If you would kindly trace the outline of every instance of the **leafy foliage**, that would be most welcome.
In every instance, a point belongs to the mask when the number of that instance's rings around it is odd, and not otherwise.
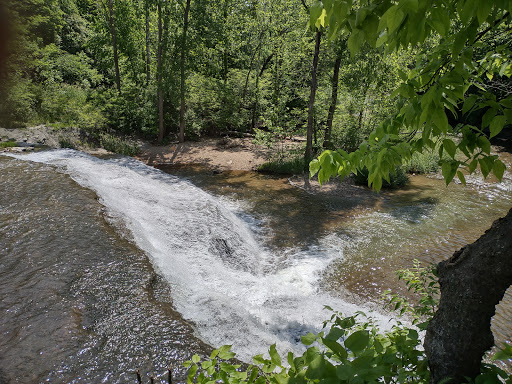
[[[411,268],[397,271],[398,279],[404,281],[408,290],[412,292],[418,297],[417,301],[412,303],[405,298],[388,290],[383,293],[383,298],[387,303],[387,307],[398,312],[402,317],[405,313],[413,318],[413,325],[415,325],[421,330],[425,330],[430,320],[433,316],[437,309],[439,301],[440,290],[435,271],[435,266],[431,265],[427,267],[423,267],[418,260],[414,260],[414,266]]]
[[[260,354],[253,358],[255,364],[241,371],[241,365],[233,365],[220,361],[222,351],[227,358],[233,358],[234,354],[226,355],[229,345],[213,352],[211,358],[200,363],[200,357],[196,355],[184,365],[189,367],[188,382],[207,383],[219,381],[226,383],[273,383],[277,384],[288,383],[336,382],[345,383],[373,383],[381,380],[398,383],[407,382],[427,383],[429,376],[426,361],[420,348],[420,340],[417,331],[397,324],[391,331],[380,332],[372,320],[361,313],[346,318],[339,313],[334,312],[330,319],[324,323],[324,330],[317,334],[310,333],[302,337],[302,343],[309,348],[301,355],[297,356],[290,352],[286,355],[286,363],[278,353],[275,345],[271,346],[268,352],[269,359]]]
[[[492,173],[501,180],[505,167],[498,157],[491,153],[489,139],[497,135],[505,125],[512,122],[512,94],[492,92],[490,82],[497,78],[510,78],[512,71],[510,52],[507,46],[490,44],[495,36],[504,34],[510,38],[509,28],[511,20],[509,2],[500,0],[481,2],[466,0],[439,1],[407,0],[385,2],[363,1],[357,6],[350,1],[326,1],[316,3],[321,13],[311,20],[329,28],[329,36],[347,32],[349,49],[355,55],[366,43],[373,47],[384,47],[388,53],[401,47],[418,46],[420,51],[411,70],[400,72],[402,81],[394,93],[401,98],[399,112],[385,121],[350,155],[343,151],[325,153],[311,164],[311,174],[319,172],[321,182],[337,175],[344,177],[365,167],[370,170],[369,182],[378,191],[382,186],[382,180],[389,180],[389,173],[399,164],[410,159],[413,153],[439,145],[442,172],[447,184],[456,176],[465,184],[464,174],[458,168],[464,168],[471,174],[479,166],[484,178]],[[455,118],[477,112],[484,112],[480,126],[462,123],[453,125],[447,114],[452,114]],[[436,39],[436,44],[427,44],[429,39]],[[442,158],[444,151],[450,156],[446,159]]]
[[[269,383],[280,384],[303,383],[354,383],[358,384],[384,382],[389,383],[429,383],[430,373],[418,330],[424,330],[437,307],[439,295],[439,286],[432,266],[423,267],[416,260],[412,269],[397,271],[398,278],[405,282],[408,289],[419,296],[417,303],[411,303],[401,296],[387,292],[383,296],[389,307],[398,312],[400,316],[407,315],[412,317],[414,328],[399,322],[387,331],[380,331],[373,319],[360,312],[348,318],[326,306],[332,313],[331,317],[323,323],[323,330],[318,333],[309,333],[300,338],[306,351],[297,357],[290,351],[285,358],[279,354],[275,344],[270,347],[266,356],[258,355],[253,357],[253,364],[248,366],[233,362],[236,355],[231,351],[231,346],[227,345],[213,351],[210,357],[201,361],[200,355],[194,355],[191,360],[185,362],[184,366],[189,368],[187,383],[210,384],[217,382],[236,384],[262,384]],[[482,363],[481,373],[473,382],[478,384],[503,382],[509,384],[512,380],[512,376],[493,364]],[[492,361],[512,359],[512,347],[506,345],[491,357]]]

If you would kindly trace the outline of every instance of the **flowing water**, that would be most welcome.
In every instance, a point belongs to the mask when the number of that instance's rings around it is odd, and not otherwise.
[[[410,266],[413,258],[432,263],[447,257],[462,245],[475,240],[497,218],[504,215],[512,203],[511,183],[444,187],[441,181],[417,177],[405,191],[375,195],[356,188],[340,197],[334,194],[310,194],[289,184],[288,180],[250,173],[228,172],[215,176],[203,171],[167,169],[172,175],[154,169],[130,158],[97,159],[68,149],[0,158],[0,348],[0,382],[134,382],[133,370],[164,372],[171,363],[179,381],[184,373],[178,364],[195,353],[206,354],[214,347],[230,343],[243,361],[276,342],[281,350],[300,350],[300,335],[317,329],[329,314],[322,307],[327,304],[347,314],[377,307],[375,298],[384,288],[404,289],[397,284],[394,270]],[[507,294],[506,303],[501,304],[493,325],[498,340],[512,340],[511,312],[512,302]],[[388,316],[374,313],[384,328],[392,324]]]

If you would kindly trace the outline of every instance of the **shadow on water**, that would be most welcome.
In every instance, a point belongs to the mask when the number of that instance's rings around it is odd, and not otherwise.
[[[334,193],[316,193],[312,194],[302,189],[292,186],[287,178],[245,171],[227,171],[217,174],[200,166],[190,167],[176,167],[165,165],[157,167],[168,173],[189,179],[191,182],[217,196],[223,196],[228,199],[243,205],[240,210],[243,219],[247,221],[256,220],[260,233],[269,247],[275,249],[291,247],[307,247],[318,242],[318,239],[333,231],[339,224],[342,218],[352,216],[360,210],[372,208],[378,203],[378,196],[369,191],[355,186],[345,186],[355,190],[341,195]]]

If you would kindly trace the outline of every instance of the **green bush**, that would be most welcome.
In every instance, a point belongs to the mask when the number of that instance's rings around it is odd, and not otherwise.
[[[69,139],[69,138],[62,136],[60,136],[59,139],[58,138],[60,148],[64,148],[75,149],[76,147],[72,140]]]
[[[0,148],[5,148],[16,147],[16,142],[11,141],[7,141],[5,142],[0,142]]]
[[[286,159],[282,159],[272,160],[265,163],[258,167],[258,171],[263,172],[267,172],[277,174],[283,174],[287,175],[302,174],[304,171],[304,157],[296,157],[294,158]]]
[[[404,168],[407,173],[414,173],[421,174],[437,172],[439,168],[439,159],[440,161],[438,151],[426,151],[422,153],[414,152],[411,159],[405,162]]]
[[[0,124],[8,127],[23,126],[29,121],[35,117],[35,102],[34,87],[31,81],[22,77],[17,74],[8,80],[0,80],[0,97],[3,99],[0,103]]]
[[[112,152],[129,156],[134,156],[139,152],[139,148],[135,145],[128,142],[118,137],[109,134],[101,133],[100,136],[100,143],[101,147],[107,150]]]
[[[382,188],[399,188],[407,184],[409,180],[408,176],[403,167],[396,167],[394,172],[390,173],[390,181],[383,180]],[[368,178],[369,172],[365,167],[363,170],[359,171],[357,175],[352,175],[353,178],[356,184],[364,185],[368,185]]]

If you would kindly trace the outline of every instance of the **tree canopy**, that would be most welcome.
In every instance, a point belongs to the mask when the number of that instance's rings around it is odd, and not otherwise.
[[[401,81],[394,93],[400,97],[398,112],[378,126],[358,148],[350,154],[343,150],[325,152],[310,164],[311,175],[318,173],[319,182],[323,182],[334,176],[344,177],[365,168],[369,171],[368,184],[378,191],[397,166],[417,152],[429,148],[439,148],[443,176],[448,184],[456,176],[465,184],[464,170],[471,174],[479,167],[484,177],[492,173],[501,181],[506,166],[491,150],[489,139],[499,134],[506,125],[512,123],[512,89],[510,78],[512,74],[511,47],[511,21],[510,10],[512,3],[507,0],[484,1],[470,0],[438,0],[360,1],[325,0],[312,5],[310,23],[327,28],[331,39],[340,34],[348,36],[348,47],[353,55],[366,45],[389,52],[415,48],[419,50],[413,64],[400,70]]]

